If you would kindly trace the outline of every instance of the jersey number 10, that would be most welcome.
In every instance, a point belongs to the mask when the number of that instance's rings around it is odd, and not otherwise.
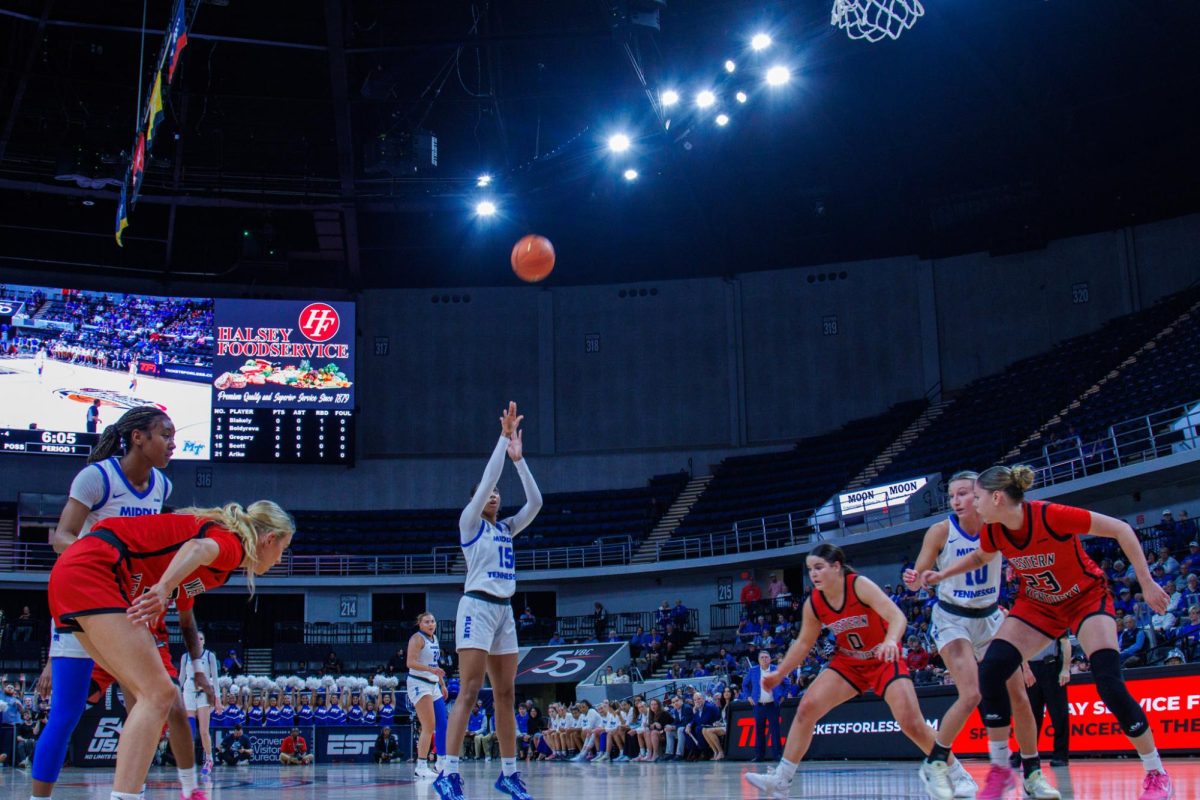
[[[964,573],[965,582],[967,586],[981,586],[986,584],[989,566],[986,565],[976,570]]]

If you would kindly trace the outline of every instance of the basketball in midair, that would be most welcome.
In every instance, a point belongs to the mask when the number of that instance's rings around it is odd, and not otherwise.
[[[555,252],[552,243],[545,237],[534,234],[529,234],[520,239],[514,246],[511,255],[511,263],[514,273],[522,280],[532,283],[545,279],[553,270],[555,263]]]

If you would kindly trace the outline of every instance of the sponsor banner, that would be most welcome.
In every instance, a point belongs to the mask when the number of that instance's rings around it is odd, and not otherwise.
[[[281,742],[290,734],[290,728],[254,728],[244,728],[243,732],[250,741],[253,754],[250,760],[250,764],[279,764]],[[300,726],[300,734],[305,740],[311,753],[313,752],[314,742],[316,738],[315,729],[310,726]],[[231,734],[231,729],[217,729],[213,731],[216,737],[215,743],[219,747],[222,741]]]
[[[354,403],[354,365],[355,309],[353,302],[255,301],[220,299],[215,301],[216,340],[212,384],[214,407],[235,408],[306,409],[311,408],[353,409]]]
[[[206,383],[212,379],[211,368],[181,364],[164,364],[158,368],[158,375],[162,377]]]
[[[837,495],[840,514],[844,517],[880,510],[903,504],[911,497],[926,487],[930,481],[927,477],[920,477],[887,485],[863,489]]]
[[[125,710],[118,703],[107,709],[101,704],[86,711],[72,734],[69,757],[70,762],[73,766],[86,767],[115,767],[119,737],[125,721]]]
[[[855,699],[834,709],[817,724],[807,760],[840,759],[918,759],[922,754],[903,734],[883,700],[871,694]],[[1192,665],[1184,667],[1129,670],[1125,674],[1131,693],[1146,710],[1160,752],[1200,752],[1200,682],[1196,682],[1200,666]],[[1114,718],[1099,699],[1094,683],[1077,675],[1067,689],[1071,719],[1071,755],[1130,754],[1131,748]],[[755,756],[754,710],[748,703],[735,704],[727,747],[730,759],[748,759]],[[921,708],[930,725],[935,728],[956,698],[954,687],[930,687],[918,689]],[[966,756],[987,756],[987,734],[976,710],[952,746],[955,753]],[[1039,748],[1044,754],[1053,750],[1053,727],[1047,714],[1039,735]],[[799,703],[787,700],[781,707],[782,727],[785,737]]]
[[[0,319],[22,316],[22,312],[24,305],[24,301],[4,300],[0,300]]]
[[[533,647],[521,658],[516,675],[516,684],[575,683],[583,681],[623,647],[625,643],[600,643],[578,646],[543,646]]]

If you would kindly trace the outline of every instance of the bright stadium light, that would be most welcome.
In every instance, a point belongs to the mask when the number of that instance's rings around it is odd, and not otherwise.
[[[736,63],[732,60],[726,60],[724,63],[724,68],[727,73],[734,73],[736,70]]]
[[[490,174],[485,173],[478,176],[476,182],[476,186],[479,188],[486,188],[491,184],[493,179]]]
[[[754,35],[751,40],[751,46],[754,51],[760,52],[770,47],[773,42],[771,36],[764,32],[761,32]]]
[[[673,106],[679,102],[680,96],[677,91],[670,89],[663,91],[661,98],[661,102],[664,107],[669,107]]]
[[[632,168],[624,170],[623,176],[625,180],[631,182],[636,180],[639,176],[638,171]]]
[[[608,139],[608,146],[611,151],[615,153],[621,153],[627,151],[631,145],[631,141],[629,136],[623,133],[619,133],[612,136]]]
[[[696,95],[695,103],[699,109],[706,109],[712,107],[716,101],[716,95],[710,90],[703,90]]]
[[[735,96],[736,99],[739,104],[745,104],[748,100],[748,95],[743,91],[738,91]]]
[[[484,200],[477,203],[475,210],[477,215],[481,217],[490,217],[495,215],[498,209],[495,203],[489,200]]]
[[[777,87],[788,83],[791,77],[791,72],[786,66],[780,65],[774,65],[766,72],[766,81],[770,86]]]
[[[730,121],[730,117],[726,114],[723,113],[716,116],[715,121],[717,125],[723,127],[727,125]]]

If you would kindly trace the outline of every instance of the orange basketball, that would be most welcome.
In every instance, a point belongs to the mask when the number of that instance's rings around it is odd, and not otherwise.
[[[538,282],[546,278],[555,266],[555,252],[552,243],[545,237],[534,234],[529,234],[520,239],[514,246],[511,255],[511,263],[513,271],[518,277],[527,282]]]

